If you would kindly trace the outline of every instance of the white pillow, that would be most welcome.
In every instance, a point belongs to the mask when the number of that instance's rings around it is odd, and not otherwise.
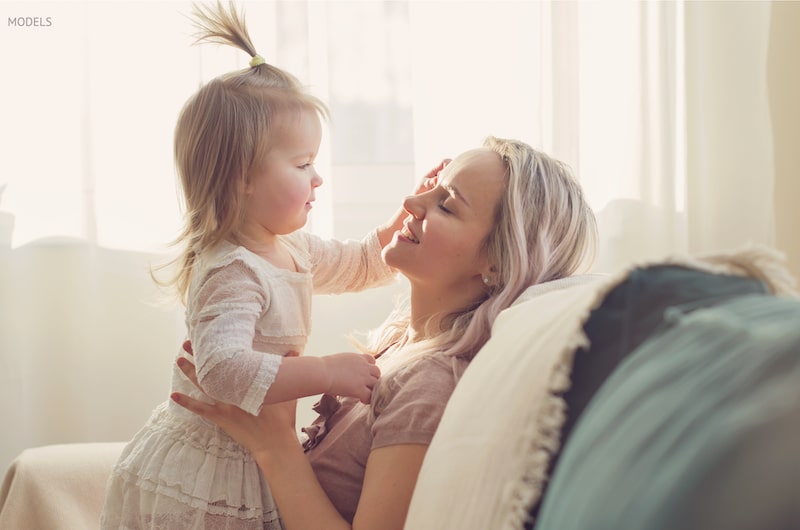
[[[522,529],[530,506],[538,500],[551,454],[558,449],[560,429],[564,419],[563,400],[555,395],[567,389],[574,351],[587,343],[582,327],[590,312],[619,278],[599,275],[586,275],[533,286],[513,305],[499,315],[492,329],[492,337],[473,360],[455,390],[428,450],[416,485],[405,527],[410,530],[495,530],[507,528]]]

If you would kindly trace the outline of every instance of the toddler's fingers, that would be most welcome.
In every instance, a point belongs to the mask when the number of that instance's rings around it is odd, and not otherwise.
[[[371,396],[372,392],[371,388],[366,388],[364,392],[363,391],[359,399],[362,403],[367,404],[369,404],[371,400]]]
[[[453,159],[445,158],[434,168],[426,175],[426,178],[435,178]]]

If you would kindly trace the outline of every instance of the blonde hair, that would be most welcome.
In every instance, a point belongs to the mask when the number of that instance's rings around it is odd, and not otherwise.
[[[426,330],[424,341],[403,344],[401,355],[390,356],[382,366],[382,381],[391,379],[392,375],[437,352],[441,352],[452,360],[454,377],[458,378],[463,368],[489,339],[492,324],[499,313],[510,306],[525,289],[532,285],[565,277],[588,269],[593,261],[597,243],[596,220],[579,184],[566,165],[518,140],[488,137],[483,145],[498,154],[505,166],[505,188],[496,210],[494,226],[484,243],[490,261],[495,267],[494,283],[485,298],[445,319],[447,329]],[[381,327],[370,335],[365,351],[377,354],[406,341],[409,327],[408,304],[398,308]],[[388,397],[388,386],[380,383],[373,392],[373,414],[380,410]]]
[[[182,190],[185,211],[182,231],[172,244],[182,246],[179,256],[169,264],[178,267],[171,280],[159,284],[174,287],[181,299],[185,301],[196,257],[203,251],[223,241],[237,242],[237,233],[244,215],[243,191],[258,163],[269,150],[277,129],[285,122],[287,113],[314,112],[323,119],[329,115],[326,105],[308,92],[292,74],[267,63],[257,54],[247,31],[243,14],[239,14],[231,1],[227,10],[219,0],[215,7],[205,7],[195,4],[191,19],[198,30],[195,43],[210,42],[239,48],[253,58],[250,67],[220,75],[203,86],[187,100],[180,113],[174,133],[174,158]]]

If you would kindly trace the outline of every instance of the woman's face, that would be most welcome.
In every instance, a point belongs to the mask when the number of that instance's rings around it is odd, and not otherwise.
[[[460,155],[440,173],[436,187],[424,193],[406,198],[403,205],[408,214],[403,229],[395,233],[391,243],[385,247],[383,255],[387,264],[404,274],[411,281],[412,289],[419,288],[438,296],[474,297],[485,291],[481,275],[489,273],[490,265],[484,246],[493,225],[500,198],[505,186],[505,167],[498,154],[487,148],[479,148]]]

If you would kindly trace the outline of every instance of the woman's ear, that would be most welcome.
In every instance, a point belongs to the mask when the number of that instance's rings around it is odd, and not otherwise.
[[[497,285],[497,271],[496,266],[490,265],[481,273],[482,283],[487,287],[492,287]]]

